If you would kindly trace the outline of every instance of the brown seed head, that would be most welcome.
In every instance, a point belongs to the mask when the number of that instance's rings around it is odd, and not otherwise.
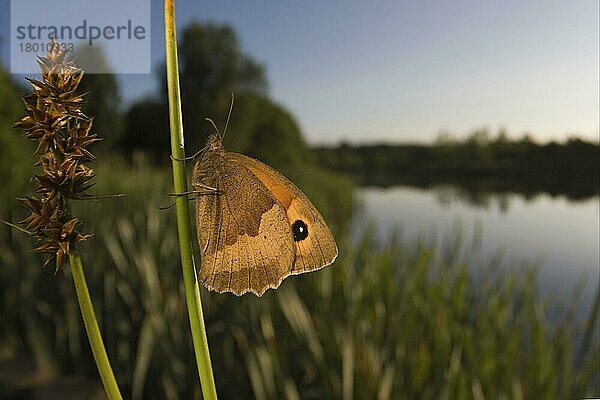
[[[38,243],[33,251],[48,254],[44,266],[56,261],[56,272],[63,266],[70,248],[77,242],[88,239],[91,235],[78,233],[79,219],[71,217],[68,208],[68,200],[92,197],[86,192],[92,185],[95,172],[83,163],[93,161],[95,157],[86,147],[99,140],[91,131],[93,119],[86,116],[81,109],[84,94],[76,90],[83,76],[83,71],[75,66],[72,60],[67,59],[67,53],[60,50],[59,44],[53,41],[53,46],[46,56],[38,59],[42,80],[26,79],[31,83],[33,91],[23,98],[26,114],[15,126],[23,129],[26,137],[37,142],[35,153],[39,158],[36,163],[40,168],[40,174],[35,177],[39,185],[35,191],[39,197],[33,196],[19,199],[23,205],[31,214],[20,222],[35,238]]]

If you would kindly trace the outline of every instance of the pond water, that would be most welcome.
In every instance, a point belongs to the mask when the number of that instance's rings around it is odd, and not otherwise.
[[[543,194],[530,197],[515,193],[503,194],[480,193],[475,195],[453,186],[439,186],[425,189],[405,186],[387,188],[368,187],[359,189],[358,196],[360,206],[353,231],[357,234],[370,224],[376,227],[376,234],[382,241],[395,231],[400,233],[408,245],[419,241],[442,249],[460,235],[463,246],[477,247],[480,254],[490,258],[501,253],[512,268],[521,268],[525,265],[534,263],[539,269],[539,282],[542,295],[568,300],[578,283],[584,283],[582,295],[582,311],[589,309],[599,283],[599,196],[581,200],[571,200],[566,197]]]

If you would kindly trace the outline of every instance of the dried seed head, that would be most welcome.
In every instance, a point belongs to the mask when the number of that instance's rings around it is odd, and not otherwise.
[[[51,49],[46,56],[38,59],[42,80],[28,79],[34,90],[23,98],[26,114],[15,126],[23,129],[27,138],[38,142],[35,154],[40,157],[36,164],[41,168],[41,173],[35,177],[39,185],[35,191],[39,196],[26,197],[19,200],[31,214],[20,223],[36,238],[37,246],[33,251],[48,254],[44,266],[55,260],[57,272],[63,266],[70,248],[77,242],[88,239],[91,235],[78,233],[79,219],[71,217],[68,208],[68,199],[80,199],[92,197],[85,192],[92,186],[95,172],[83,163],[93,161],[95,157],[86,147],[99,140],[91,131],[93,119],[86,116],[81,109],[84,94],[76,90],[83,76],[83,71],[75,66],[57,42],[52,41]]]

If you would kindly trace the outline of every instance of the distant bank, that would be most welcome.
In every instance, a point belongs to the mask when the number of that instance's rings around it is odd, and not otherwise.
[[[394,145],[388,144],[366,145],[355,145],[343,144],[337,147],[321,147],[313,149],[318,161],[322,166],[351,176],[360,186],[392,186],[396,185],[429,186],[443,184],[453,184],[475,191],[516,192],[533,195],[542,192],[554,195],[565,195],[573,199],[582,199],[597,195],[600,191],[600,148],[599,144],[577,139],[570,139],[563,143],[538,144],[527,137],[516,141],[499,138],[493,141],[483,141],[470,138],[462,142],[443,142],[430,145]]]

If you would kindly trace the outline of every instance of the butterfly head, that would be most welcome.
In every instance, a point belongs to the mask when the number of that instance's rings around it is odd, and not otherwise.
[[[223,153],[224,152],[223,145],[221,137],[217,134],[215,133],[216,134],[211,134],[208,138],[206,147],[209,152],[219,153]]]

